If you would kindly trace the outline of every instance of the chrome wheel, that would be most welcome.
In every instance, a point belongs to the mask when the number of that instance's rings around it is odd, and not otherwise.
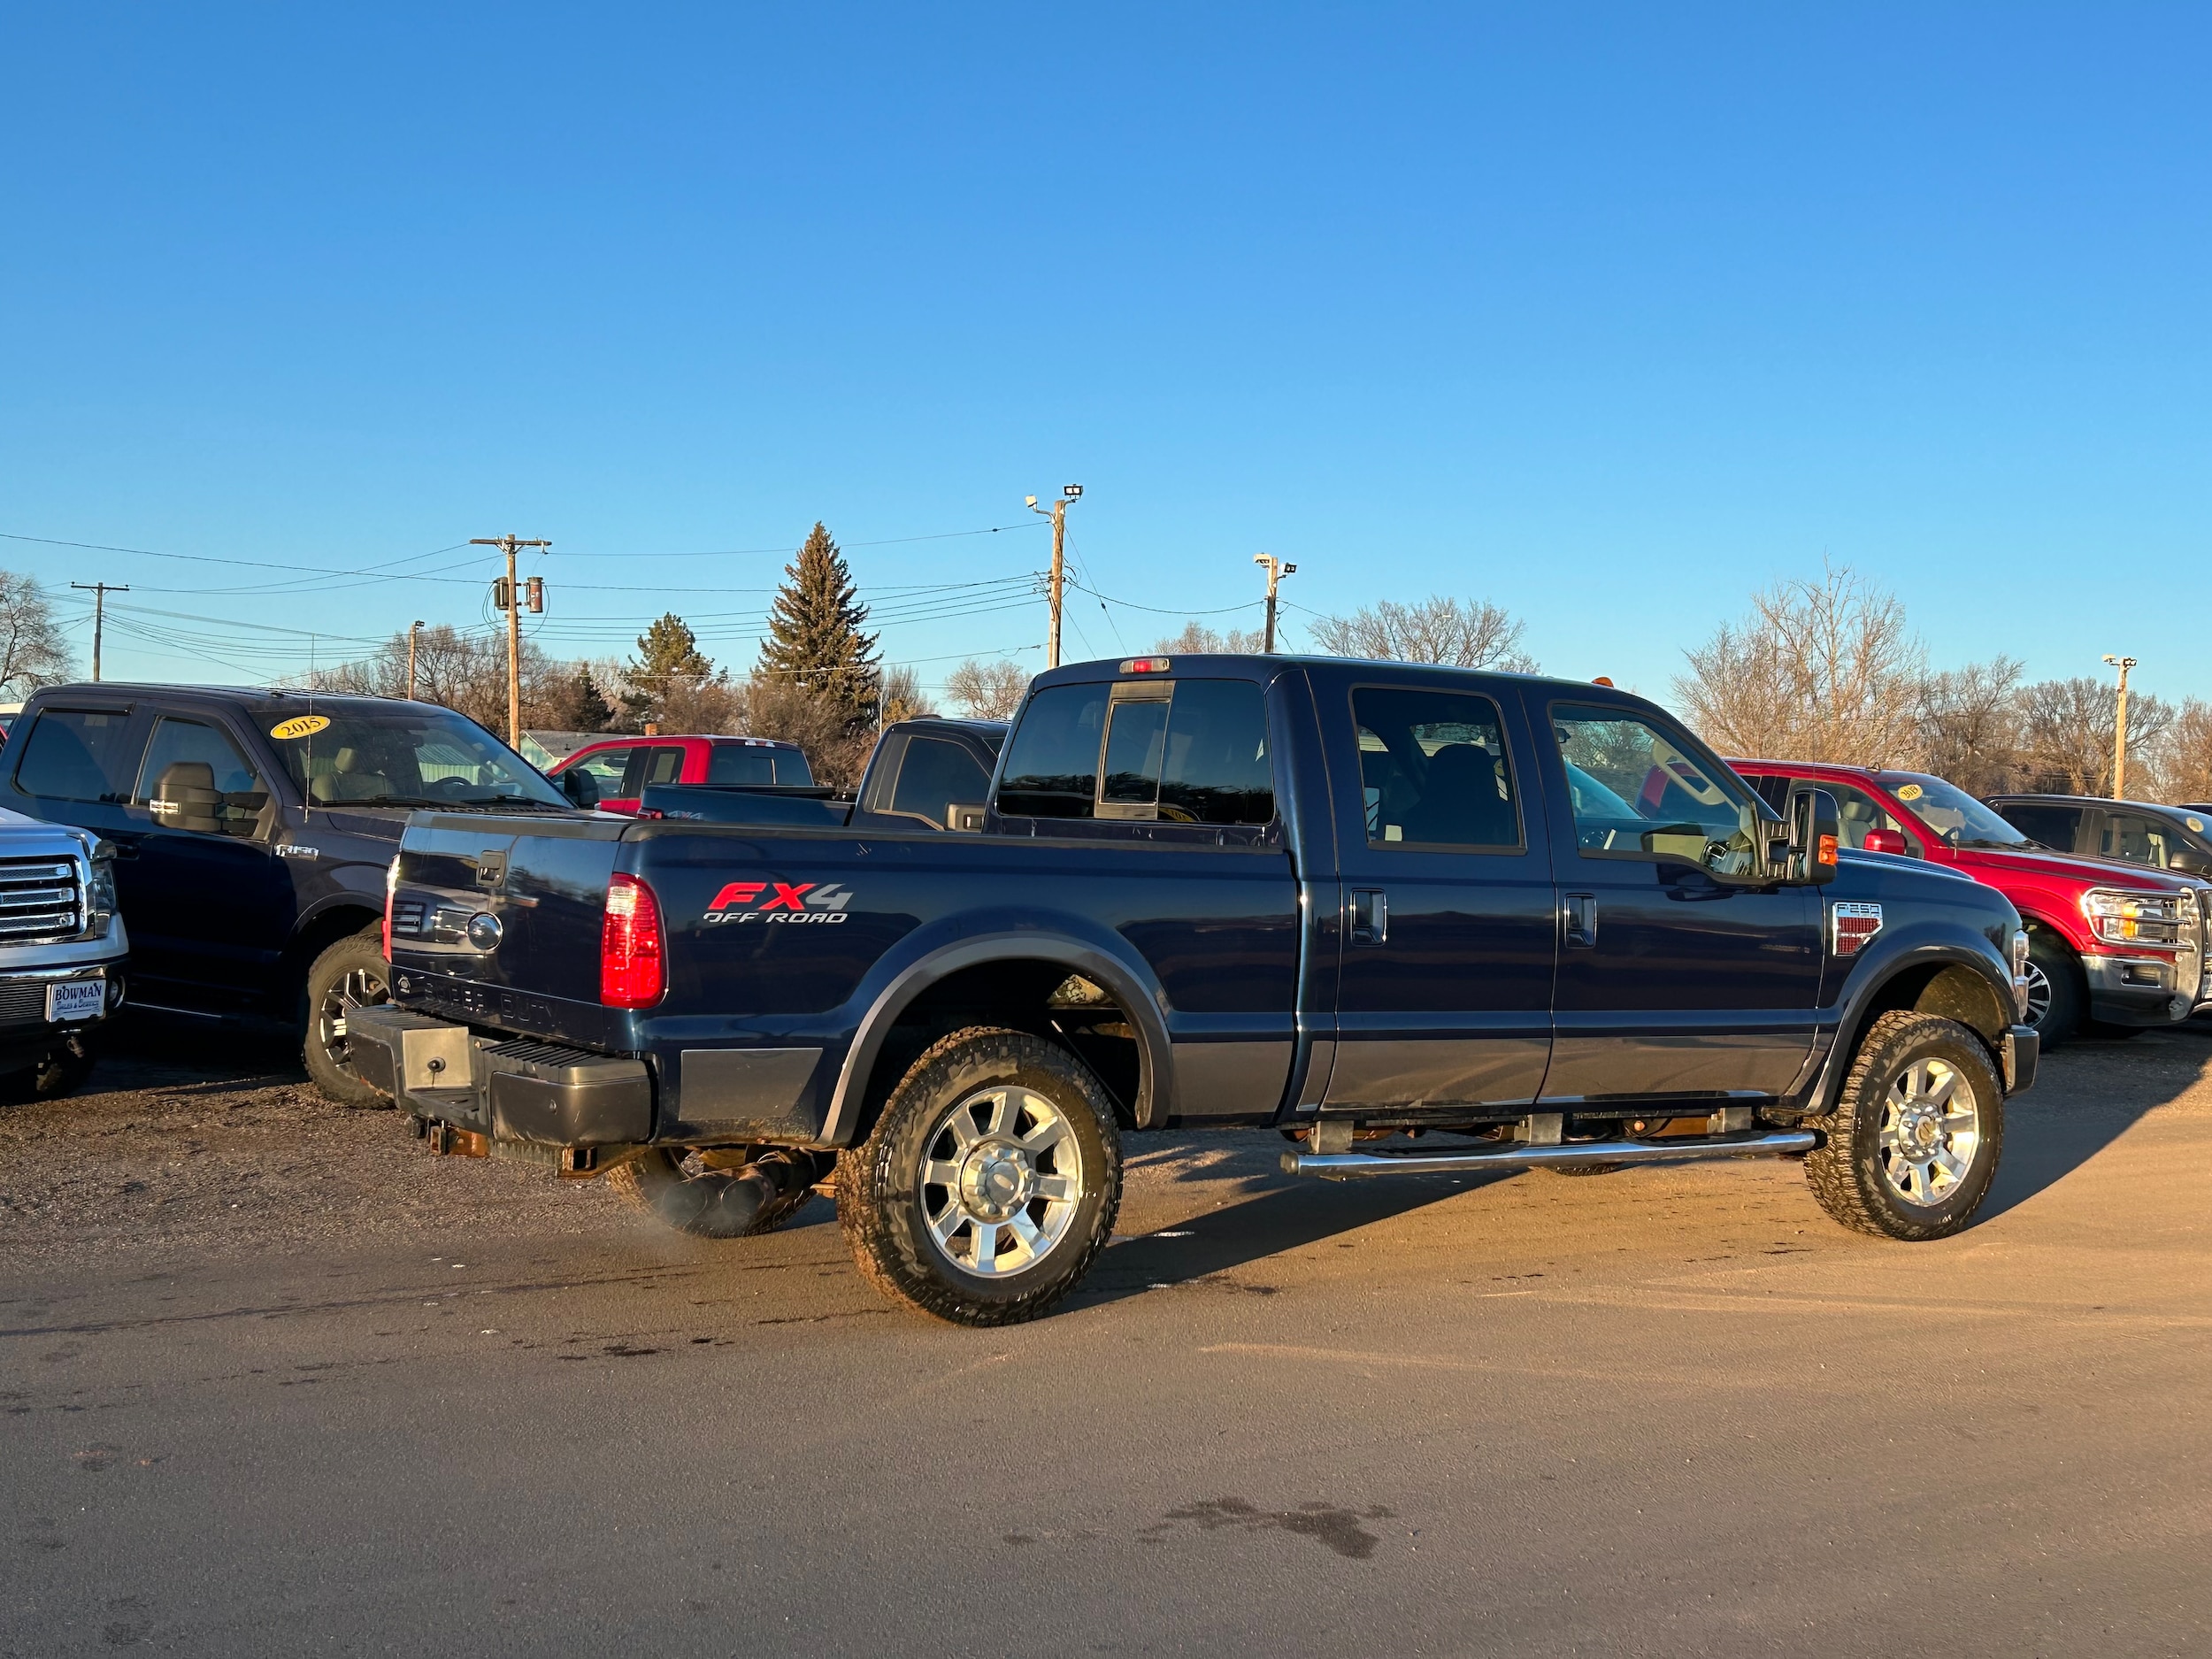
[[[349,971],[326,988],[317,1011],[317,1031],[321,1045],[335,1063],[351,1069],[346,1048],[349,1014],[353,1009],[383,1004],[390,1000],[388,984],[382,972],[365,967]]]
[[[1915,1206],[1932,1207],[1946,1202],[1966,1179],[1982,1137],[1979,1104],[1971,1083],[1960,1071],[1941,1058],[1914,1059],[1891,1084],[1884,1104],[1876,1151],[1885,1181],[1897,1198]]]
[[[979,1091],[951,1107],[929,1131],[919,1178],[919,1198],[929,1239],[944,1258],[962,1271],[987,1279],[1002,1279],[1032,1268],[1058,1248],[1070,1233],[1085,1186],[1081,1146],[1067,1118],[1050,1099],[1033,1090],[1010,1083]]]
[[[2053,997],[2052,982],[2044,967],[2031,957],[2025,968],[2026,993],[2026,1023],[2040,1031],[2050,1011]]]

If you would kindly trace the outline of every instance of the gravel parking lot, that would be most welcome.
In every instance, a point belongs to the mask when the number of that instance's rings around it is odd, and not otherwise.
[[[1780,1163],[1333,1186],[1286,1181],[1263,1137],[1139,1139],[1120,1235],[1089,1286],[1054,1318],[1007,1332],[960,1332],[887,1309],[854,1272],[826,1202],[772,1238],[711,1245],[657,1231],[595,1183],[423,1153],[394,1115],[332,1109],[281,1058],[147,1029],[129,1037],[80,1098],[0,1109],[0,1654],[169,1653],[975,1652],[2184,1654],[2212,1648],[2212,1415],[2203,1381],[2212,1332],[2212,1041],[2196,1030],[2063,1050],[2011,1116],[2000,1187],[1980,1225],[1939,1246],[1891,1246],[1837,1231]]]

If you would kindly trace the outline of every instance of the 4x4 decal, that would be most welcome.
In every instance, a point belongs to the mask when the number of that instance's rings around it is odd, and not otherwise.
[[[764,923],[774,924],[841,924],[854,895],[841,884],[792,883],[768,881],[733,881],[725,885],[708,905],[703,919],[707,925]]]

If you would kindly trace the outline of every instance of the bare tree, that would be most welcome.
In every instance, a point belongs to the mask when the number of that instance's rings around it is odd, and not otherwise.
[[[2095,679],[2085,676],[2036,683],[2022,693],[2025,735],[2025,782],[2032,789],[2075,795],[2108,795],[2112,783],[2116,712],[2112,687]],[[2149,694],[2133,694],[2130,700],[2131,772],[2138,785],[2131,793],[2154,795],[2161,787],[2157,766],[2177,713],[2171,705]],[[2144,769],[2136,772],[2139,754]]]
[[[443,624],[421,630],[417,641],[415,695],[419,700],[449,706],[495,733],[506,731],[507,647],[503,636],[490,633],[465,633]],[[309,674],[303,682],[319,689],[396,698],[407,696],[409,643],[405,631],[394,634],[371,657]],[[533,642],[524,640],[519,659],[524,726],[556,726],[571,703],[576,664],[551,658]]]
[[[50,602],[42,587],[29,574],[0,570],[0,689],[20,698],[42,686],[72,679],[74,663],[64,635],[53,618]]]
[[[1989,661],[1925,676],[1919,687],[1917,713],[1921,766],[1978,796],[2000,793],[2016,787],[2023,772],[2024,724],[2020,693],[2021,663],[2001,655]]]
[[[1752,615],[1720,627],[1702,647],[1685,651],[1691,672],[1674,680],[1675,697],[1701,733],[1726,754],[1882,766],[1917,764],[1921,754],[1916,718],[1925,655],[1909,630],[1901,602],[1843,567],[1830,565],[1818,580],[1799,579],[1754,595]]]
[[[1236,654],[1240,655],[1259,654],[1264,648],[1264,630],[1216,630],[1194,619],[1187,621],[1179,634],[1160,639],[1154,649],[1160,653],[1169,655]]]
[[[856,786],[877,735],[872,722],[856,726],[843,705],[833,698],[812,695],[801,681],[758,671],[743,687],[743,730],[750,734],[795,742],[805,750],[818,780],[836,788]]]
[[[1307,626],[1320,650],[1335,656],[1533,672],[1539,665],[1521,647],[1525,626],[1492,602],[1436,595],[1413,605],[1386,600],[1347,616],[1320,617]]]
[[[2161,741],[2145,755],[2139,757],[2134,736],[2134,703],[2131,707],[2131,776],[2139,764],[2149,762],[2153,786],[2133,791],[2168,803],[2212,803],[2212,703],[2192,697],[2184,701],[2161,735]]]
[[[979,719],[1010,719],[1018,710],[1031,679],[1026,671],[1011,660],[1002,658],[992,660],[969,659],[960,664],[946,677],[945,693],[969,718]]]
[[[886,667],[880,675],[881,725],[887,726],[895,721],[934,717],[940,711],[923,688],[914,667],[902,664]]]

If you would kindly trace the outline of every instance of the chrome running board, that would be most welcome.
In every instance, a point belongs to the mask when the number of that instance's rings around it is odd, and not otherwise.
[[[1280,1165],[1286,1173],[1339,1179],[1384,1175],[1464,1172],[1483,1168],[1632,1164],[1801,1154],[1813,1149],[1819,1141],[1815,1133],[1802,1129],[1705,1137],[1555,1144],[1507,1143],[1455,1151],[1427,1153],[1317,1153],[1285,1150]]]

